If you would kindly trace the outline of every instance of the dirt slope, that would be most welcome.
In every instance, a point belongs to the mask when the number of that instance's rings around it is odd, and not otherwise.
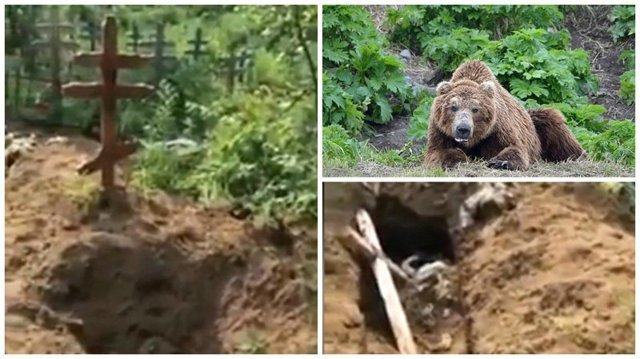
[[[187,201],[160,195],[141,195],[132,190],[122,195],[110,209],[100,208],[97,198],[98,176],[80,177],[75,174],[75,168],[98,149],[95,142],[71,136],[68,141],[46,144],[47,138],[41,138],[35,151],[19,159],[10,169],[5,186],[6,353],[228,353],[239,352],[300,353],[315,352],[316,342],[314,288],[308,274],[315,270],[315,230],[300,229],[295,233],[256,228],[249,223],[235,219],[223,208],[203,208]]]
[[[422,352],[466,353],[633,353],[635,340],[635,251],[632,218],[623,213],[619,203],[609,194],[595,190],[591,184],[566,185],[516,184],[512,189],[517,199],[516,208],[502,214],[485,225],[479,225],[468,231],[458,247],[460,258],[455,265],[461,299],[468,311],[468,328],[454,312],[445,320],[436,317],[436,325],[418,324],[414,322],[416,307],[426,303],[419,298],[408,306],[409,317],[417,342]],[[371,283],[370,274],[340,242],[353,211],[365,202],[350,185],[332,184],[330,188],[325,187],[325,277],[324,350],[329,353],[395,353],[396,349],[388,327],[380,318],[382,310],[374,292],[362,290],[362,283]],[[440,346],[445,335],[451,340]]]

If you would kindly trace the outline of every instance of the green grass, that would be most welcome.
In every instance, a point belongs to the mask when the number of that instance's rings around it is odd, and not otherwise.
[[[438,168],[425,168],[418,160],[402,166],[390,166],[372,161],[364,161],[352,166],[337,166],[329,161],[324,162],[324,176],[333,177],[632,177],[635,169],[618,163],[607,161],[596,161],[587,160],[561,163],[538,162],[525,171],[510,171],[487,168],[484,161],[478,161],[462,164],[455,168],[446,170]]]
[[[101,189],[99,184],[94,178],[87,176],[76,175],[68,180],[63,181],[59,184],[61,187],[61,192],[75,204],[79,208],[84,211],[88,211],[91,206],[97,202],[101,193]]]
[[[408,143],[404,148],[397,150],[393,150],[381,151],[368,144],[368,141],[362,141],[352,137],[345,129],[337,125],[323,127],[323,156],[324,166],[335,167],[352,167],[363,162],[372,162],[388,166],[404,166],[409,164],[418,160],[418,156],[414,154],[407,154],[411,143]]]
[[[236,345],[236,349],[238,353],[247,354],[266,354],[268,345],[259,335],[255,330],[249,329],[242,334],[242,340]]]

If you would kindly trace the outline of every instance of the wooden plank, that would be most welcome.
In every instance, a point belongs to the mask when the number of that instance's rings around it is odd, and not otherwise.
[[[72,82],[62,86],[62,93],[66,96],[83,99],[92,99],[101,97],[102,93],[103,85],[98,82],[87,83],[81,82]]]
[[[44,39],[46,40],[37,40],[33,41],[31,45],[34,46],[38,50],[45,51],[43,50],[50,51],[48,47],[51,46],[51,40],[50,40]],[[80,46],[76,43],[72,41],[65,41],[61,40],[57,42],[57,46],[59,46],[62,48],[69,50],[73,50],[79,47]]]
[[[67,23],[39,23],[41,24],[36,24],[36,28],[40,30],[49,30],[57,28],[61,30],[73,30],[74,28],[73,24]]]
[[[350,236],[354,239],[359,248],[364,251],[368,258],[372,259],[372,260],[376,258],[376,256],[387,264],[390,270],[399,277],[405,280],[410,283],[414,283],[412,280],[404,270],[383,253],[377,253],[370,245],[368,240],[364,238],[357,232],[353,228],[349,228],[349,232]]]
[[[107,153],[107,150],[103,147],[95,158],[85,163],[78,168],[77,172],[82,175],[87,175],[107,167],[113,167],[116,162],[129,156],[135,152],[137,148],[137,144],[130,142],[120,143],[114,144],[113,148],[111,149],[112,153]]]
[[[139,68],[143,67],[149,64],[154,58],[153,56],[149,55],[127,55],[119,54],[116,59],[116,67],[121,68],[131,68],[129,69]]]
[[[392,277],[387,264],[378,257],[372,262],[372,269],[385,306],[386,311],[396,340],[398,349],[401,354],[417,354],[417,349],[404,311]],[[372,221],[367,211],[360,209],[356,215],[356,220],[358,227],[371,247],[378,253],[383,253],[381,246]]]
[[[117,85],[115,91],[116,97],[121,98],[143,98],[150,95],[154,91],[154,87],[144,84],[129,85],[123,84],[125,85]]]
[[[153,56],[143,55],[129,55],[120,54],[116,56],[116,68],[129,68],[131,69],[143,67],[153,60]],[[100,66],[103,56],[102,52],[94,52],[92,53],[80,53],[74,56],[74,63],[80,66],[91,67]]]

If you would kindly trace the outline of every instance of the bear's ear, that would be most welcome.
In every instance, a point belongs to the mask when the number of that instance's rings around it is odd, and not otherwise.
[[[481,84],[480,86],[481,88],[488,96],[493,97],[496,91],[496,87],[494,81],[489,80],[491,81],[486,81]]]
[[[442,95],[447,93],[450,92],[453,87],[451,83],[452,82],[444,81],[438,84],[436,88],[436,95]]]

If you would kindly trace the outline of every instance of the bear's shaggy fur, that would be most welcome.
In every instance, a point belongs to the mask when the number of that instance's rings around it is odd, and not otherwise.
[[[455,71],[450,81],[440,83],[431,110],[429,131],[425,162],[429,166],[452,167],[471,158],[480,158],[486,160],[489,167],[502,169],[525,170],[533,163],[540,159],[556,162],[577,159],[584,156],[584,151],[566,125],[564,117],[558,110],[543,109],[527,112],[505,88],[501,86],[490,70],[483,62],[472,61],[463,64]]]

